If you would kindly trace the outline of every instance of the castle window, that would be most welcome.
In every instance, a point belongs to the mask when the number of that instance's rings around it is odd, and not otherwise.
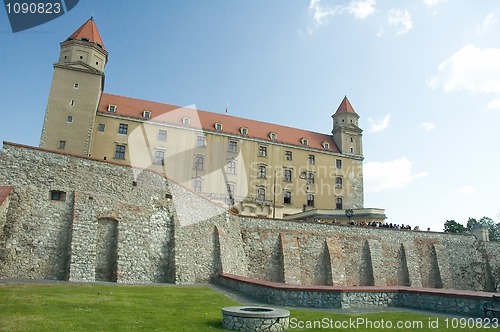
[[[195,160],[194,169],[197,170],[203,170],[204,164],[204,157],[199,155],[197,156],[195,156]]]
[[[56,190],[51,190],[50,193],[50,199],[54,201],[65,201],[66,199],[66,193],[62,191]]]
[[[258,178],[266,178],[266,165],[259,165],[258,172]]]
[[[265,146],[259,146],[259,150],[258,155],[260,157],[267,157],[267,147]]]
[[[291,161],[292,159],[292,152],[290,151],[285,151],[285,160]]]
[[[261,201],[265,201],[266,191],[265,193],[265,188],[258,188],[257,193],[257,200]]]
[[[350,142],[354,142],[354,141],[353,137],[350,137]]]
[[[308,185],[313,185],[315,183],[314,174],[315,173],[309,172],[307,174],[307,181]]]
[[[269,134],[269,138],[272,140],[277,140],[277,133],[271,132]]]
[[[65,149],[66,142],[67,141],[62,140],[58,141],[58,149]]]
[[[342,169],[342,160],[338,159],[336,159],[336,168],[338,169]]]
[[[352,146],[350,149],[351,154],[352,153],[354,153],[354,150]]]
[[[205,136],[197,136],[196,147],[205,147],[206,145],[206,143]]]
[[[240,133],[243,135],[248,135],[248,128],[244,127],[241,127],[240,129]]]
[[[308,158],[308,164],[314,165],[315,163],[315,156],[313,155],[309,155]]]
[[[237,141],[229,141],[228,147],[228,151],[233,152],[237,152]]]
[[[309,144],[308,139],[306,138],[301,138],[301,144],[306,145],[304,146],[308,146]]]
[[[109,106],[108,104],[108,112],[115,113],[116,111],[117,106],[115,105],[110,104]]]
[[[222,131],[222,124],[220,123],[215,123],[214,126],[215,130],[220,131]]]
[[[230,160],[227,165],[227,173],[230,174],[236,174],[236,161],[234,160]]]
[[[158,150],[156,150],[154,159],[153,164],[158,165],[164,165],[164,151]]]
[[[144,110],[143,113],[143,117],[147,119],[150,119],[151,117],[151,111],[147,110]]]
[[[68,117],[67,115],[67,122],[69,123],[73,123],[73,116],[69,115]]]
[[[167,131],[165,130],[159,130],[158,133],[157,140],[160,141],[166,141],[167,139]]]
[[[292,182],[292,170],[290,169],[285,169],[284,172],[284,181],[287,182]]]
[[[336,209],[342,210],[343,208],[342,198],[341,197],[337,197],[339,198],[336,198]]]
[[[120,123],[119,126],[118,134],[123,135],[127,135],[128,131],[128,124],[126,124]]]
[[[115,152],[115,159],[125,159],[125,145],[116,145]]]
[[[337,189],[341,189],[343,185],[343,181],[342,177],[336,177],[336,187]]]
[[[79,84],[78,83],[74,83],[74,89],[78,89],[79,88]]]
[[[291,204],[292,202],[291,197],[292,199],[291,191],[284,191],[284,204]]]
[[[75,106],[75,100],[73,99],[71,99],[69,103],[69,104],[71,107]]]
[[[191,119],[188,117],[184,117],[182,120],[182,124],[185,125],[190,125],[191,123]]]
[[[202,191],[202,180],[198,178],[197,178],[195,179],[194,179],[193,183],[194,191],[197,193],[201,193]]]
[[[98,131],[100,132],[104,132],[105,130],[105,124],[99,123],[98,126]]]
[[[235,192],[235,184],[229,183],[227,185],[228,194],[231,196],[234,196]]]
[[[307,206],[312,207],[314,206],[314,195],[312,194],[307,194]]]
[[[323,142],[323,144],[322,145],[325,150],[328,150],[330,148],[330,144],[327,142]]]

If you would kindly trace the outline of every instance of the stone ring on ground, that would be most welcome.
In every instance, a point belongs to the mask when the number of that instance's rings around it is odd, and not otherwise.
[[[222,308],[223,321],[222,322],[223,327],[227,329],[239,331],[268,331],[272,332],[277,331],[282,331],[288,328],[290,312],[288,310],[276,308],[255,306],[234,306]]]

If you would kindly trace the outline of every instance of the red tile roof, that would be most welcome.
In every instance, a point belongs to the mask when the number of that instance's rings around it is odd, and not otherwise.
[[[14,186],[0,186],[0,205],[4,204],[3,203],[14,188]]]
[[[93,18],[91,18],[87,21],[70,36],[65,41],[72,40],[80,40],[85,39],[92,43],[94,43],[101,47],[105,51],[105,47],[99,33]]]
[[[143,111],[147,110],[151,111],[151,121],[156,121],[178,125],[183,125],[182,121],[185,116],[191,118],[191,127],[198,128],[208,131],[215,131],[214,127],[215,123],[222,123],[222,128],[221,133],[272,141],[268,134],[273,133],[277,134],[277,142],[299,146],[304,146],[301,141],[303,138],[308,139],[308,147],[333,152],[340,152],[330,135],[294,128],[222,114],[186,108],[144,100],[103,93],[98,108],[98,113],[108,113],[108,105],[116,105],[116,114],[118,115],[146,120],[143,117]],[[242,127],[248,128],[248,135],[243,135],[240,131]],[[324,150],[323,142],[329,143],[329,148]]]
[[[342,113],[352,113],[356,114],[356,112],[354,110],[347,97],[345,96],[338,108],[335,114]]]

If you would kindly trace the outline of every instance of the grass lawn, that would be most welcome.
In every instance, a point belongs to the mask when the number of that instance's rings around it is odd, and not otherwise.
[[[235,301],[207,287],[189,286],[137,286],[78,284],[8,284],[0,286],[0,331],[152,331],[156,330],[167,331],[225,331],[221,326],[221,307],[239,304]],[[363,325],[355,329],[336,329],[322,328],[337,321],[368,320],[374,324],[391,321],[394,327],[397,321],[407,322],[421,321],[424,328],[394,328],[390,331],[456,331],[450,319],[446,330],[446,321],[441,316],[438,328],[428,328],[430,318],[433,323],[437,318],[419,314],[392,312],[369,314],[354,316],[337,314],[321,311],[296,310],[291,309],[291,322],[296,321],[291,331],[387,331],[383,328],[363,329]],[[297,328],[315,322],[323,324],[318,328]],[[466,328],[459,331],[474,331],[478,329]]]

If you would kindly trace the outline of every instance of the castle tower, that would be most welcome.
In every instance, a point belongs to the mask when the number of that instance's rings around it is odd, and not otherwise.
[[[84,155],[89,154],[92,137],[92,132],[97,108],[104,86],[104,70],[108,59],[108,55],[92,17],[64,41],[60,44],[61,48],[59,59],[54,65],[54,72],[40,142],[40,148],[59,149],[69,153]]]
[[[345,96],[335,114],[332,115],[333,121],[333,128],[332,132],[334,141],[340,150],[341,153],[357,155],[362,155],[362,130],[358,126],[359,115],[354,110],[347,97]]]

